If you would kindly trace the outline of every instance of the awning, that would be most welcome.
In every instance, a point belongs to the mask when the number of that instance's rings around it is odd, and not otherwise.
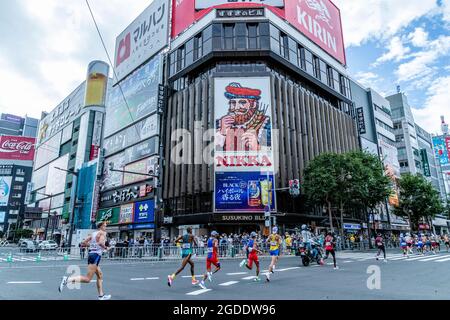
[[[443,227],[447,227],[447,222],[448,220],[441,218],[436,218],[432,220],[433,224],[433,225]]]

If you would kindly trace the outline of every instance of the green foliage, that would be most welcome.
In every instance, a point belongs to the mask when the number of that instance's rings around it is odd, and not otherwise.
[[[22,238],[27,239],[31,238],[34,232],[32,231],[34,230],[26,229],[15,230],[15,238],[18,239]]]
[[[406,174],[401,177],[398,183],[400,192],[399,203],[399,207],[395,208],[394,214],[402,217],[406,217],[410,220],[411,228],[413,229],[418,226],[419,222],[422,218],[432,218],[436,215],[444,212],[445,208],[441,202],[439,192],[434,188],[432,184],[423,177],[418,175]]]

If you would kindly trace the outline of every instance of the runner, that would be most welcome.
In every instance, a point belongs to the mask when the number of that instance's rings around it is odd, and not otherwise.
[[[255,231],[251,233],[251,238],[248,243],[248,249],[249,253],[247,261],[245,258],[240,264],[241,269],[244,265],[245,265],[247,269],[252,270],[253,266],[253,262],[255,263],[256,267],[256,277],[254,281],[258,282],[262,279],[259,278],[260,268],[258,257],[258,252],[261,253],[258,247],[256,240],[257,235]]]
[[[408,258],[408,248],[406,240],[406,238],[403,234],[402,232],[400,235],[400,246],[402,250],[403,254],[403,256],[407,256]]]
[[[325,236],[324,245],[326,253],[324,259],[323,257],[324,260],[328,259],[330,252],[332,256],[333,257],[334,269],[335,270],[339,269],[336,263],[336,256],[334,248],[335,248],[335,239],[332,233],[330,232],[328,232],[326,238]]]
[[[447,234],[444,235],[444,240],[446,248],[447,248],[447,252],[449,252],[450,246],[450,242],[449,238]]]
[[[105,295],[103,289],[103,274],[99,266],[100,261],[102,256],[102,253],[107,251],[109,248],[105,245],[106,239],[106,222],[102,221],[97,224],[98,230],[91,235],[83,241],[81,245],[85,247],[89,246],[88,265],[88,272],[86,276],[81,276],[69,277],[65,276],[63,277],[59,287],[59,292],[62,292],[65,287],[70,283],[90,283],[95,273],[97,280],[98,300],[107,300],[111,299],[111,295]]]
[[[426,247],[425,245],[427,252],[432,252],[431,237],[432,236],[425,236],[425,239],[424,244],[426,244]]]
[[[172,286],[173,282],[178,274],[182,272],[188,263],[189,263],[191,267],[192,285],[198,285],[199,281],[195,279],[194,267],[194,263],[191,259],[193,252],[193,244],[197,247],[197,242],[192,232],[192,228],[188,226],[187,230],[187,234],[178,237],[175,241],[176,244],[182,241],[181,247],[182,249],[182,264],[179,270],[175,273],[171,275],[168,275],[168,286]]]
[[[212,281],[212,274],[214,274],[220,270],[221,268],[220,262],[218,260],[218,249],[219,243],[218,238],[219,234],[215,231],[212,231],[211,236],[207,243],[207,261],[206,263],[207,267],[207,271],[199,285],[204,289],[206,289],[205,283],[204,283],[207,278],[211,283]],[[211,272],[211,264],[215,266],[215,268],[214,272]]]
[[[271,261],[268,272],[265,274],[267,283],[268,282],[270,282],[270,274],[274,272],[276,263],[277,263],[279,259],[280,251],[281,238],[279,234],[278,233],[278,228],[273,226],[272,233],[268,238],[267,240],[270,244],[270,248],[269,250],[271,258]]]
[[[384,244],[384,241],[382,236],[379,232],[375,240],[376,245],[378,249],[378,254],[377,252],[376,260],[379,260],[379,256],[382,250],[384,257],[384,262],[387,262],[386,256],[386,252]]]
[[[407,252],[407,258],[409,258],[409,254],[413,255],[413,249],[414,239],[412,238],[410,233],[407,233],[406,236]]]
[[[433,235],[430,237],[431,245],[431,249],[434,254],[437,254],[436,250],[437,251],[439,247],[439,243],[437,237],[438,236]]]
[[[422,235],[418,235],[417,242],[417,248],[418,254],[420,254],[424,255],[423,247],[423,243],[424,245],[422,238],[423,240]]]

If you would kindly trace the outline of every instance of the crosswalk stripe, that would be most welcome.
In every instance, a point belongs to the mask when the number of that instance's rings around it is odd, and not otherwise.
[[[182,278],[192,278],[192,276],[182,276]],[[197,275],[193,276],[197,278],[198,277],[203,277],[203,275]]]
[[[141,281],[146,279],[144,278],[132,278],[129,280],[134,281]]]
[[[187,294],[187,295],[191,295],[194,296],[199,295],[210,291],[213,289],[200,289],[202,290],[198,290],[188,293]]]
[[[450,258],[446,258],[444,259],[434,261],[437,262],[442,262],[449,261],[450,259]]]
[[[406,259],[406,261],[414,261],[423,259],[427,259],[426,258],[425,256],[420,256],[418,257],[417,257]]]
[[[234,284],[239,283],[239,281],[231,281],[227,282],[219,284],[221,286],[230,286]]]
[[[242,280],[250,280],[256,278],[256,276],[250,276],[242,278]]]
[[[300,269],[300,267],[289,267],[291,268],[276,269],[275,272],[281,272],[291,270]]]
[[[389,258],[390,261],[393,261],[402,260],[409,259],[405,257],[396,257],[394,258]]]
[[[450,257],[450,255],[445,255],[441,256],[437,256],[421,260],[418,260],[423,262],[430,261],[440,259],[448,257]]]
[[[249,273],[247,272],[237,272],[235,273],[229,273],[225,274],[230,276],[233,275],[243,275]]]
[[[147,277],[149,278],[144,278],[147,280],[159,280],[159,277]]]

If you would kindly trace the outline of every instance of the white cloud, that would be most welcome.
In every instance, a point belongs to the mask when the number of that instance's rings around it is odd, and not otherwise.
[[[392,61],[398,62],[407,58],[407,54],[410,53],[411,49],[409,47],[405,47],[401,38],[397,36],[396,36],[391,39],[387,49],[389,50],[376,60],[376,62],[372,65],[375,67],[385,62]]]
[[[346,46],[358,46],[370,39],[387,39],[395,34],[404,27],[408,26],[411,22],[425,15],[436,15],[439,11],[436,0],[408,0],[407,2],[402,0],[335,0],[337,6],[340,8],[342,16],[344,33],[344,39]],[[449,2],[449,0],[444,1]]]
[[[0,52],[2,52],[0,86],[3,90],[0,96],[0,112],[8,112],[22,115],[27,114],[39,118],[42,110],[50,111],[84,80],[89,62],[93,60],[103,60],[107,62],[107,57],[103,48],[86,4],[84,0],[17,0],[14,4],[22,14],[21,28],[19,38],[8,42],[3,39],[0,43]],[[153,1],[145,0],[124,1],[120,0],[90,0],[90,4],[93,11],[111,57],[114,60],[115,38]],[[12,48],[16,48],[17,42],[21,44],[20,50],[26,58],[23,64],[13,62],[15,57]],[[17,31],[11,26],[3,24],[1,28],[7,33],[15,35]]]
[[[408,40],[416,47],[425,47],[428,43],[428,32],[425,31],[422,27],[418,27],[411,33],[407,36]]]
[[[357,81],[362,85],[368,88],[372,86],[375,80],[376,81],[378,79],[378,75],[375,74],[371,72],[359,72],[354,75],[354,76]]]
[[[442,7],[443,19],[448,23],[450,23],[450,0],[442,0]]]
[[[427,98],[424,107],[420,109],[412,108],[415,120],[418,124],[431,133],[440,133],[440,116],[444,115],[448,123],[450,120],[450,76],[444,76],[436,79],[432,84],[427,91]]]
[[[399,81],[403,82],[407,81],[411,81],[434,74],[437,70],[437,68],[433,66],[439,58],[446,56],[450,53],[450,36],[441,36],[432,41],[429,41],[427,48],[411,55],[413,59],[400,65],[399,66],[395,73]]]

